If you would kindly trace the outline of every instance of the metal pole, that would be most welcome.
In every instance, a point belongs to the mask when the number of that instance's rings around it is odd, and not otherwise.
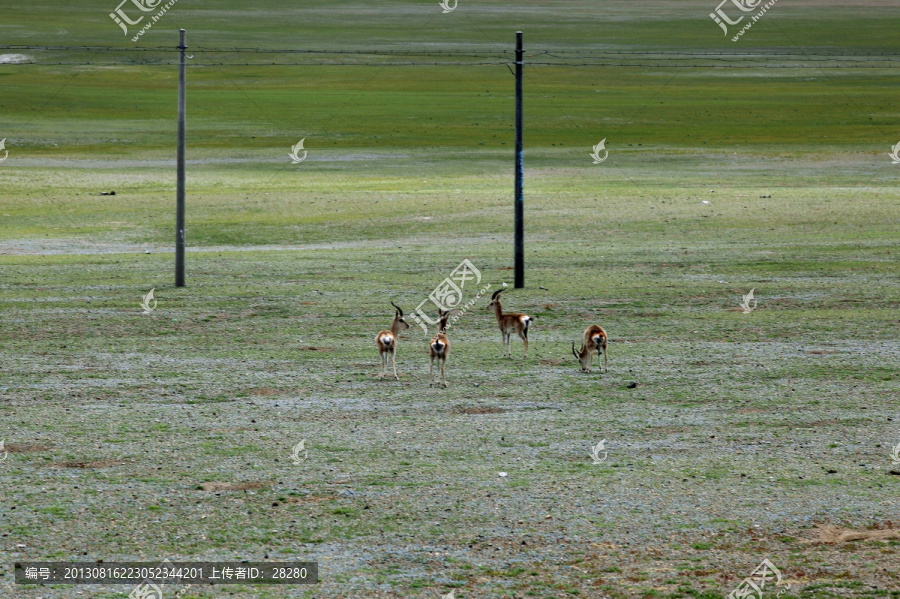
[[[523,183],[524,173],[523,138],[523,92],[522,88],[523,66],[522,31],[518,31],[516,35],[516,51],[515,90],[516,94],[515,117],[515,217],[514,264],[514,288],[524,288],[524,210]]]
[[[179,48],[178,101],[177,163],[176,206],[176,248],[175,283],[176,287],[185,287],[185,281],[185,133],[186,107],[186,57],[185,30],[180,28],[179,35],[180,42]]]

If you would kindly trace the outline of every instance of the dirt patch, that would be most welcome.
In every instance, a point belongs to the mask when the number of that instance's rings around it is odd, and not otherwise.
[[[339,498],[332,496],[307,496],[305,497],[289,497],[287,500],[288,503],[314,503],[330,501],[335,501]]]
[[[301,351],[310,351],[329,352],[333,352],[335,348],[322,347],[310,346],[298,348]]]
[[[253,396],[263,396],[265,397],[277,395],[281,392],[279,390],[269,387],[265,387],[265,386],[249,390],[249,394]]]
[[[496,407],[479,406],[475,407],[457,407],[450,411],[456,414],[489,414],[504,413],[506,410]]]
[[[81,462],[79,461],[67,461],[50,464],[50,467],[61,468],[92,469],[93,468],[103,468],[123,464],[124,462],[120,460],[98,460],[96,461]]]
[[[50,450],[51,446],[40,444],[20,444],[14,443],[5,445],[5,450],[11,453],[22,453],[41,452]]]
[[[893,529],[891,522],[887,522],[884,528],[878,528],[870,530],[859,530],[845,529],[835,526],[819,526],[813,531],[814,537],[806,540],[809,542],[832,543],[843,543],[864,540],[884,540],[900,538],[900,530]]]
[[[564,362],[563,360],[559,359],[540,359],[539,362],[540,364],[545,365],[557,366],[563,364]]]
[[[199,485],[198,489],[201,490],[214,492],[219,491],[231,491],[252,490],[261,489],[272,485],[272,482],[259,482],[239,483],[217,482],[207,482]]]
[[[805,352],[806,354],[813,355],[823,355],[834,354],[841,353],[837,351],[823,350],[810,350]]]

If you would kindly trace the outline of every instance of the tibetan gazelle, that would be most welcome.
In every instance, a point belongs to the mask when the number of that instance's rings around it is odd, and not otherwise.
[[[583,371],[590,372],[593,360],[594,352],[598,357],[598,366],[601,352],[603,354],[604,366],[603,371],[608,373],[607,362],[607,347],[608,339],[607,334],[601,326],[597,325],[590,325],[584,332],[582,348],[576,352],[574,341],[572,345],[572,350],[573,354],[580,363]]]
[[[528,330],[534,318],[522,313],[503,313],[499,294],[504,290],[501,288],[494,292],[490,303],[488,304],[487,309],[493,309],[503,337],[504,355],[509,355],[511,358],[510,342],[511,334],[516,333],[524,341],[524,357],[527,358],[528,344]]]
[[[391,301],[396,311],[390,330],[383,330],[378,333],[375,340],[378,348],[382,366],[381,371],[380,380],[383,380],[388,357],[390,357],[394,372],[395,378],[399,380],[396,367],[395,357],[401,324],[404,329],[408,329],[411,326],[403,319],[403,311]]]
[[[440,322],[438,328],[438,332],[432,339],[429,346],[430,360],[429,378],[430,386],[434,386],[433,377],[433,367],[435,359],[437,359],[440,367],[441,383],[443,387],[447,387],[445,376],[445,368],[446,362],[450,349],[450,342],[446,335],[447,322],[450,311],[439,311]]]

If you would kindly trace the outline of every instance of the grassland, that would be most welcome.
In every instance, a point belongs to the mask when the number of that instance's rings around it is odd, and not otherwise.
[[[18,7],[0,29],[3,44],[117,46],[122,52],[23,50],[35,63],[0,66],[0,133],[10,153],[0,168],[0,432],[9,453],[0,464],[0,598],[125,598],[130,587],[14,586],[14,560],[318,560],[321,583],[314,588],[223,586],[185,589],[184,597],[438,597],[454,588],[456,597],[722,597],[767,557],[780,569],[790,597],[898,597],[898,471],[890,452],[898,441],[898,170],[886,153],[900,138],[894,59],[900,10],[882,3],[779,3],[736,45],[723,40],[702,2],[461,4],[445,16],[436,3],[180,3],[138,45],[171,45],[176,27],[186,27],[194,56],[189,74],[188,287],[172,286],[174,78],[170,54],[129,52],[104,3],[36,3]],[[529,67],[526,82],[526,289],[508,291],[504,306],[536,316],[529,358],[501,359],[500,336],[483,299],[453,327],[448,389],[429,388],[425,334],[416,327],[403,334],[398,355],[401,381],[379,381],[373,335],[391,321],[390,299],[411,311],[465,257],[481,269],[481,285],[511,283],[512,79],[505,65],[407,66],[336,66],[215,66],[220,62],[263,61],[272,55],[203,53],[214,47],[504,51],[519,28],[539,61],[539,51],[748,52],[725,69],[700,56],[691,69],[645,59],[642,67]],[[611,335],[609,374],[579,372],[569,346],[592,321],[601,323]],[[593,166],[587,152],[606,137],[609,160]],[[293,166],[286,153],[305,137],[308,159]],[[760,303],[749,315],[736,308],[752,287]],[[593,465],[590,448],[605,438],[608,458]],[[145,315],[138,302],[153,287],[158,305]],[[309,457],[295,465],[290,452],[304,438]],[[250,484],[244,490],[203,490],[207,483]],[[841,530],[872,538],[849,541]]]

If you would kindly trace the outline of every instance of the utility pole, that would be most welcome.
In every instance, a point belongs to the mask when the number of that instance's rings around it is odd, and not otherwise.
[[[523,144],[523,64],[522,31],[516,32],[515,91],[516,95],[515,114],[515,226],[514,253],[514,288],[524,288],[524,198],[523,189],[524,167]]]
[[[175,287],[185,287],[185,131],[186,109],[186,58],[185,29],[180,29],[179,34],[180,43],[178,47],[179,51],[177,147],[176,220],[176,242],[175,253],[176,257],[175,274]]]

